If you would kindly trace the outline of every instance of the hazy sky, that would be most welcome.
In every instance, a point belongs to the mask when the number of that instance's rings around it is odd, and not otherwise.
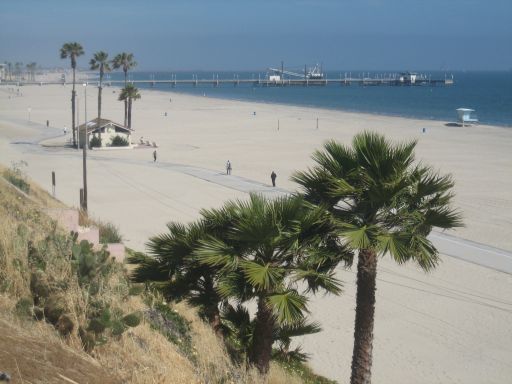
[[[512,69],[512,0],[251,0],[148,0],[144,1],[116,0],[61,1],[53,0],[0,0],[0,61],[35,61],[44,66],[69,66],[68,62],[59,59],[59,48],[67,41],[77,41],[83,45],[87,55],[79,59],[79,66],[85,67],[93,52],[104,49],[112,55],[122,51],[133,52],[141,70],[222,69],[263,70],[269,66],[277,66],[283,59],[288,66],[297,67],[322,61],[326,69],[368,70],[475,69]]]

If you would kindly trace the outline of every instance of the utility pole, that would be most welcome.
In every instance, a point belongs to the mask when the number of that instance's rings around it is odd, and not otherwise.
[[[87,148],[88,144],[87,125],[87,83],[83,83],[84,89],[85,108],[84,121],[85,119],[84,128],[84,142],[82,143],[83,147],[83,197],[82,208],[86,214],[87,212],[87,170],[86,166]]]

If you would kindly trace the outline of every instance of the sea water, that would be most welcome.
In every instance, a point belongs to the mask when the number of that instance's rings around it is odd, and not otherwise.
[[[326,86],[282,86],[275,87],[255,86],[251,84],[222,84],[217,87],[210,85],[178,85],[174,88],[168,84],[138,84],[138,88],[151,88],[220,98],[323,108],[348,111],[437,120],[449,122],[456,121],[456,109],[461,107],[475,109],[478,118],[482,124],[486,124],[512,127],[512,71],[478,72],[427,72],[421,72],[434,79],[454,78],[454,84],[450,86],[441,85],[431,86],[371,86],[330,84]],[[128,77],[133,80],[170,80],[174,78],[181,80],[191,80],[195,77],[200,80],[225,79],[265,79],[267,72],[235,72],[203,71],[183,72],[131,72]],[[328,71],[325,76],[330,79],[339,79],[345,76],[361,77],[362,73],[355,71]],[[391,72],[365,72],[365,77],[389,76]],[[124,79],[123,73],[111,73],[109,79],[116,80]]]

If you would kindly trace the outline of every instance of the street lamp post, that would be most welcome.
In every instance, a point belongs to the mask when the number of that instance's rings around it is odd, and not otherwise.
[[[85,110],[84,117],[84,140],[82,144],[83,148],[83,197],[82,208],[87,214],[87,169],[86,165],[88,141],[87,124],[87,83],[83,83],[84,89]]]

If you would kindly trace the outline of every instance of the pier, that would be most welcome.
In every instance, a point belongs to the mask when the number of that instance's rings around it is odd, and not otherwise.
[[[363,86],[449,86],[454,84],[453,78],[433,79],[426,77],[417,78],[413,81],[395,76],[387,77],[348,77],[317,79],[282,79],[245,79],[236,77],[232,79],[219,78],[214,76],[212,79],[200,79],[195,75],[190,79],[175,79],[177,78],[154,80],[156,79],[140,80],[128,80],[129,85],[146,84],[151,86],[162,85],[168,85],[172,87],[176,87],[180,85],[199,86],[210,86],[217,87],[223,85],[237,86],[242,85],[250,85],[256,87],[276,87],[299,86],[305,87],[334,85],[345,86],[357,85]],[[24,85],[49,85],[53,84],[61,85],[70,84],[70,82],[60,80],[56,81],[46,81],[42,82],[30,81],[18,81],[2,82],[0,84],[21,86]],[[104,80],[104,86],[124,86],[124,80]],[[88,84],[99,84],[99,80],[88,80]]]

